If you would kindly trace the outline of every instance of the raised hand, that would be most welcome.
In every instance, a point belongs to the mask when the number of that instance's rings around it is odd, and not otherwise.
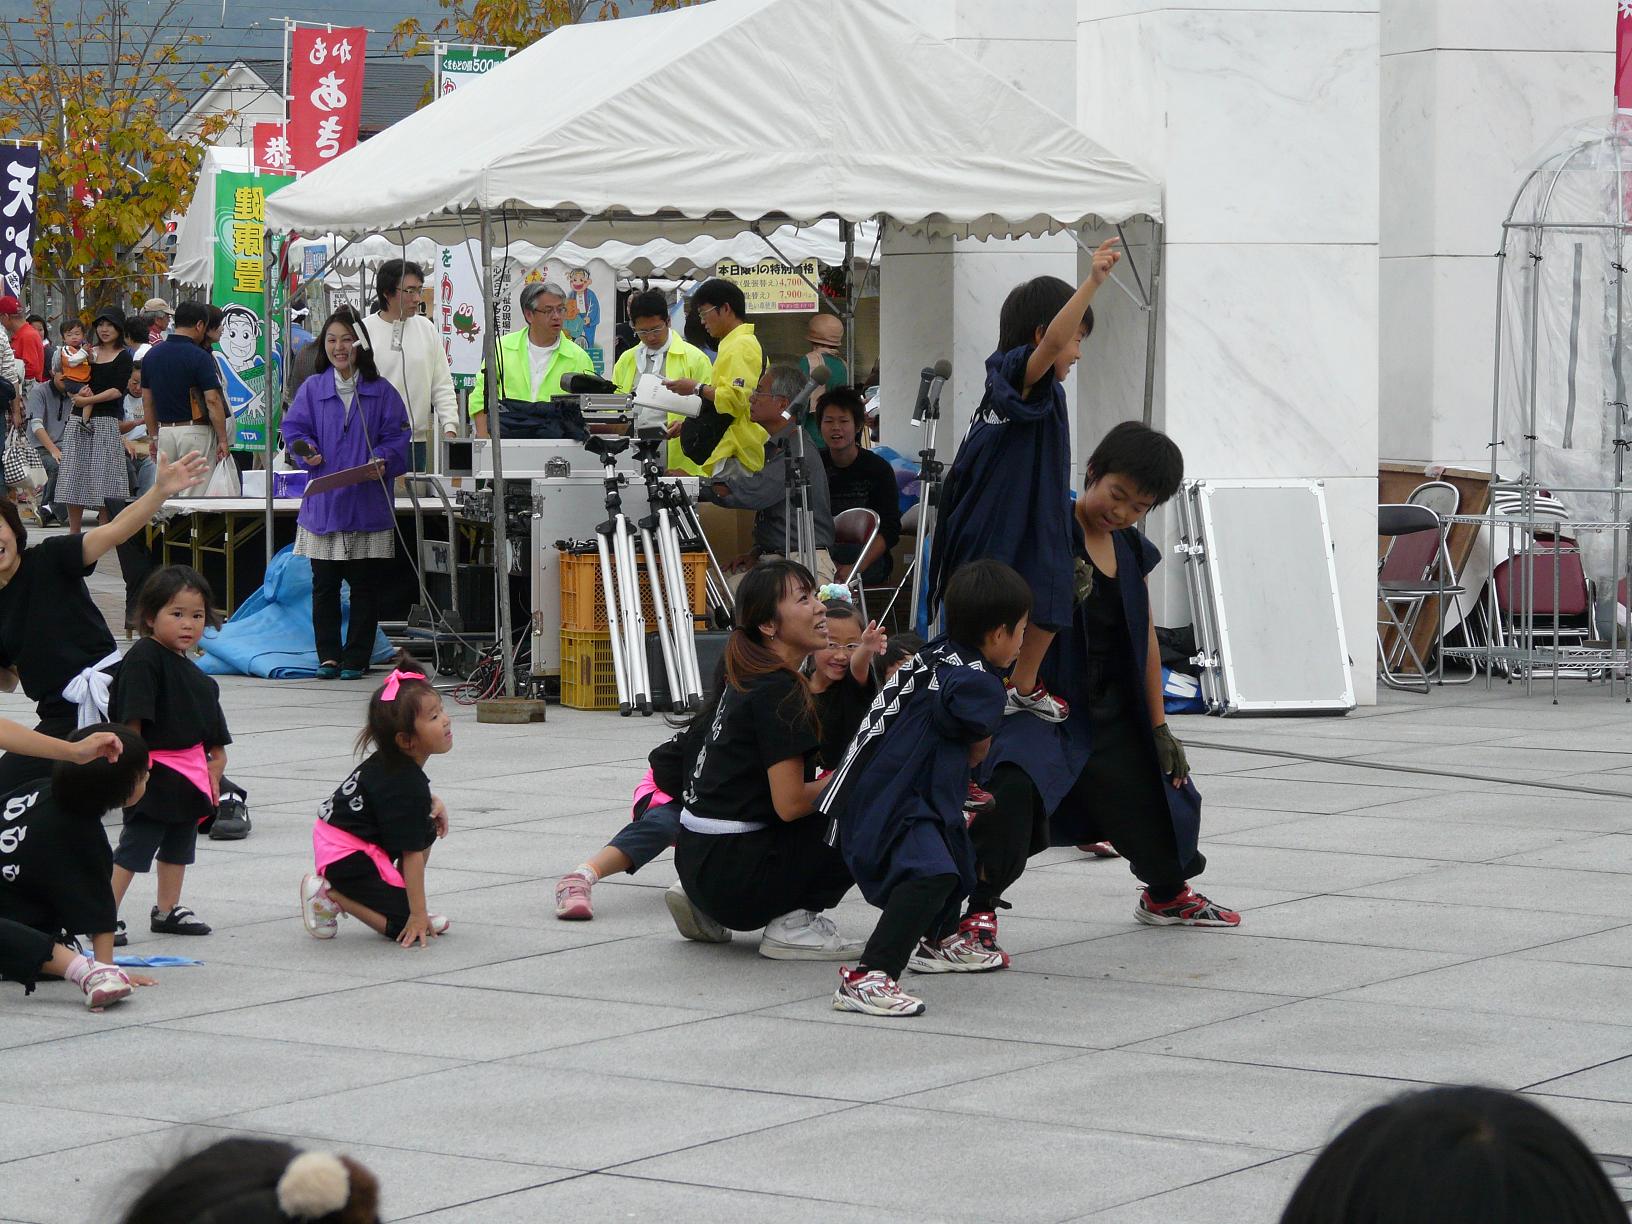
[[[162,491],[164,498],[174,496],[205,481],[209,475],[210,463],[197,451],[191,451],[172,463],[161,452],[158,457],[158,465],[155,487]]]
[[[1112,270],[1122,257],[1122,252],[1118,249],[1121,238],[1113,237],[1105,240],[1093,253],[1089,281],[1096,287],[1101,286],[1110,275]]]

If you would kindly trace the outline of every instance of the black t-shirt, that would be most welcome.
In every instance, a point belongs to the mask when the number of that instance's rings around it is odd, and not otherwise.
[[[804,680],[788,670],[781,669],[752,681],[745,692],[727,685],[701,745],[684,800],[687,811],[704,818],[745,821],[775,820],[775,812],[767,771],[771,766],[791,758],[803,758],[807,780],[811,776],[810,761],[819,744],[818,729],[799,690]]]
[[[49,781],[34,781],[0,799],[0,915],[53,936],[63,933],[96,935],[114,930],[116,910],[111,884],[112,850],[99,816],[71,816],[61,811],[52,800]]]
[[[432,798],[427,775],[410,760],[374,754],[358,767],[323,805],[319,816],[337,828],[382,848],[393,861],[399,861],[405,853],[427,850],[436,838],[431,818]]]
[[[825,769],[835,769],[843,758],[877,692],[877,685],[871,679],[864,684],[857,681],[848,669],[843,678],[823,691],[813,695],[821,726],[821,737],[817,761]]]
[[[202,744],[206,750],[232,743],[220,702],[217,682],[194,663],[150,638],[143,638],[127,652],[110,688],[109,719],[122,723],[140,720],[140,733],[150,749],[179,750]],[[205,818],[214,806],[196,785],[161,764],[150,772],[148,788],[142,800],[128,811],[153,819],[176,822],[195,821]]]
[[[831,513],[835,516],[848,509],[863,507],[874,510],[880,517],[880,534],[887,548],[893,548],[900,539],[901,523],[899,492],[894,470],[887,460],[873,451],[862,449],[850,466],[840,467],[834,463],[830,451],[824,450],[821,457],[827,476]]]
[[[116,650],[115,642],[83,579],[95,569],[84,565],[83,536],[73,535],[46,539],[23,552],[12,580],[0,589],[0,665],[18,670],[25,694],[36,702],[41,718],[72,713],[75,707],[60,696],[63,688],[83,669],[97,663]]]
[[[123,419],[125,411],[124,402],[133,369],[133,359],[130,350],[124,349],[111,361],[99,362],[93,358],[90,364],[89,392],[96,393],[117,388],[121,397],[93,405],[92,417],[111,417]]]

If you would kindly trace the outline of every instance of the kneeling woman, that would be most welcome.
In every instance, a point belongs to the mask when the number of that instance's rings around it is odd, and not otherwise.
[[[838,850],[825,839],[827,820],[813,810],[824,783],[812,779],[821,730],[800,666],[811,653],[827,645],[825,615],[812,575],[799,564],[780,560],[752,569],[739,586],[732,633],[725,654],[726,682],[697,715],[708,727],[686,790],[675,859],[681,881],[670,889],[666,901],[682,936],[705,942],[727,942],[732,932],[764,928],[759,951],[767,958],[791,960],[844,960],[859,954],[861,943],[844,941],[824,912],[836,905],[853,882]]]

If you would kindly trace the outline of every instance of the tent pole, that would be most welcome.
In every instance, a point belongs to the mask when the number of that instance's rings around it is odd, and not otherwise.
[[[485,308],[483,386],[492,452],[494,521],[493,526],[493,551],[496,587],[496,604],[505,697],[516,697],[509,573],[509,543],[507,537],[506,489],[501,458],[501,435],[494,326],[497,316],[492,255],[492,225],[489,211],[485,205],[481,208],[479,226]]]
[[[854,274],[855,228],[852,222],[841,220],[840,225],[842,240],[846,291],[845,302],[845,363],[851,385],[859,385],[855,367],[855,314],[858,292]]]
[[[281,401],[282,380],[274,377],[275,327],[273,316],[275,278],[282,275],[281,258],[276,264],[268,257],[271,236],[263,227],[263,299],[262,310],[264,346],[263,421],[263,446],[265,469],[264,512],[263,533],[265,537],[266,573],[270,572],[276,550],[274,534],[274,497],[272,473],[274,445],[273,406],[275,393]],[[227,423],[230,444],[233,425],[229,412]]]
[[[1142,422],[1147,426],[1152,425],[1154,404],[1155,375],[1159,335],[1160,289],[1165,241],[1165,231],[1162,222],[1151,220],[1152,247],[1150,268],[1149,305],[1147,312],[1146,361],[1143,394]]]

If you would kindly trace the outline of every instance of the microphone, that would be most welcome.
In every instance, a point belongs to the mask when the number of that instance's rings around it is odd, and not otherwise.
[[[783,415],[789,419],[797,420],[800,412],[808,403],[817,390],[825,386],[831,377],[831,371],[825,364],[811,370],[808,375],[806,383],[789,404]]]
[[[933,366],[924,368],[921,372],[921,382],[911,420],[913,424],[920,425],[927,417],[938,416],[940,396],[952,372],[951,362],[943,358]]]
[[[576,395],[610,395],[616,393],[616,387],[613,382],[593,374],[578,372],[567,374],[562,380],[562,388],[566,393]]]

